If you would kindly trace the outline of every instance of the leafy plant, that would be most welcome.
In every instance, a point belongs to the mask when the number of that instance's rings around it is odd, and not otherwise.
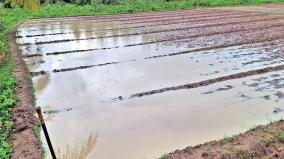
[[[265,146],[269,146],[270,145],[272,141],[271,141],[270,137],[264,135],[260,137],[259,138],[258,140],[261,145]]]
[[[284,133],[282,131],[276,130],[272,132],[273,136],[277,138],[279,141],[284,142]]]
[[[15,75],[11,73],[14,67],[14,66],[13,62],[7,59],[8,60],[1,61],[0,66],[0,82],[1,80],[0,87],[0,157],[1,159],[5,159],[10,157],[11,150],[11,146],[8,142],[9,134],[12,132],[13,122],[9,120],[9,115],[10,115],[12,111],[12,107],[15,103],[16,102],[14,98],[14,92],[16,88],[16,80]]]
[[[6,2],[12,4],[12,6],[17,7],[28,9],[34,11],[38,10],[39,8],[39,1],[37,0],[6,0]]]

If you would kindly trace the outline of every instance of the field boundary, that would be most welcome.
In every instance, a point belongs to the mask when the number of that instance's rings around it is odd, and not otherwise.
[[[20,55],[20,50],[19,52],[18,46],[16,42],[16,28],[24,21],[22,21],[15,25],[12,29],[8,34],[8,43],[11,53],[12,58],[15,62],[15,73],[17,80],[18,86],[15,95],[18,99],[16,103],[13,107],[13,111],[11,117],[14,123],[14,131],[11,137],[10,142],[12,146],[12,150],[11,159],[27,158],[32,159],[38,159],[42,157],[43,152],[38,142],[34,128],[36,126],[37,120],[34,114],[34,106],[33,91],[33,87],[29,79],[29,74],[27,70],[24,62]]]
[[[37,159],[42,158],[43,151],[38,141],[37,134],[34,128],[36,126],[37,120],[34,115],[35,109],[34,110],[33,86],[31,82],[30,74],[22,58],[21,53],[18,48],[19,45],[16,42],[16,34],[18,26],[25,21],[35,19],[59,18],[70,17],[90,17],[104,15],[132,14],[134,13],[114,13],[110,14],[94,14],[79,16],[57,16],[34,18],[28,18],[24,21],[20,21],[16,26],[14,26],[7,36],[11,53],[11,57],[15,63],[15,67],[14,71],[17,78],[18,87],[16,91],[15,96],[20,98],[16,103],[13,108],[11,118],[14,122],[14,131],[12,135],[10,140],[13,149],[11,158],[14,159],[22,158],[26,158]],[[176,10],[192,10],[205,7],[195,7],[197,8],[177,9],[173,9]],[[172,10],[162,10],[160,11],[155,11],[157,13],[172,11]],[[149,12],[134,12],[137,13],[150,13],[154,11],[147,11]],[[213,7],[207,8],[220,8],[222,7]],[[150,58],[157,58],[155,57],[147,57]],[[243,6],[242,4],[237,6]],[[172,56],[171,54],[166,56]],[[250,5],[255,5],[254,3]],[[249,4],[245,6],[249,6]]]

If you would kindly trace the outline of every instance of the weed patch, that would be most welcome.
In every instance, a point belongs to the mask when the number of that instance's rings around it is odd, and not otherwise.
[[[284,142],[284,133],[282,131],[276,130],[272,132],[273,136],[277,138],[279,141]]]
[[[1,80],[0,87],[0,158],[2,159],[9,158],[10,156],[11,150],[11,146],[9,143],[9,137],[10,133],[12,133],[13,122],[9,120],[9,117],[12,111],[12,106],[14,105],[16,101],[14,97],[14,92],[16,88],[16,80],[15,76],[10,72],[13,72],[14,66],[13,62],[11,60],[7,59],[6,61],[6,59],[1,62],[0,67],[0,82]]]

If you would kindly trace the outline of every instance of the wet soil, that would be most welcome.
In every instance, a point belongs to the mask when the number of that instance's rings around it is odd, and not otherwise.
[[[278,3],[280,4],[273,4],[257,5],[246,6],[232,7],[228,7],[228,10],[234,10],[241,11],[252,12],[269,13],[278,13],[282,14],[284,13],[283,8],[284,7],[283,3]]]
[[[224,134],[235,134],[243,132],[254,125],[265,124],[272,120],[279,120],[283,116],[284,60],[283,51],[284,34],[283,30],[284,20],[284,15],[280,13],[261,12],[216,8],[214,9],[201,9],[114,15],[68,17],[62,18],[32,19],[20,26],[16,34],[18,43],[22,52],[22,56],[32,76],[38,105],[42,106],[45,113],[48,129],[58,155],[63,157],[67,153],[74,155],[83,154],[87,158],[97,158],[106,159],[110,158],[123,159],[158,158],[164,153],[183,148],[189,145],[195,145],[213,140],[222,138]],[[204,153],[205,157],[213,158]]]
[[[229,159],[233,158],[248,159],[271,158],[272,159],[280,158],[284,158],[284,145],[282,139],[276,137],[275,133],[284,134],[284,121],[282,120],[273,124],[269,124],[266,126],[259,126],[249,131],[239,135],[226,138],[222,140],[218,141],[214,141],[208,142],[204,144],[186,148],[182,150],[177,150],[174,152],[164,156],[162,159],[194,159],[198,158],[203,159],[210,159],[214,158],[219,159]]]
[[[40,24],[52,22],[55,23],[57,22],[62,23],[67,23],[73,20],[76,22],[77,21],[86,20],[96,22],[115,22],[119,21],[120,22],[124,22],[128,23],[133,21],[133,19],[136,23],[138,21],[145,20],[149,21],[149,19],[162,19],[175,17],[182,16],[190,14],[194,18],[196,15],[200,17],[203,17],[203,13],[206,17],[210,14],[219,13],[230,13],[233,11],[225,11],[213,9],[204,10],[202,9],[193,9],[189,10],[172,11],[162,12],[154,12],[136,13],[134,18],[132,14],[125,14],[113,15],[109,15],[108,14],[109,18],[103,15],[97,16],[84,16],[72,17],[64,19],[61,18],[63,17],[57,18],[56,19],[58,20],[53,20],[52,18],[48,18],[47,21],[44,19],[35,20],[31,20],[31,22],[34,22]],[[22,26],[29,27],[29,24],[25,25]],[[18,28],[21,29],[21,27]]]
[[[199,26],[204,25],[204,22],[202,21],[215,20],[219,22],[225,21],[227,20],[227,24],[229,20],[230,21],[231,18],[240,18],[249,16],[250,17],[255,16],[255,18],[263,16],[265,16],[265,14],[247,13],[238,13],[240,14],[224,15],[220,16],[216,16],[213,18],[207,19],[203,19],[199,18],[198,22],[195,21],[191,18],[186,17],[181,20],[181,19],[176,20],[174,19],[170,19],[160,23],[153,23],[153,24],[148,22],[143,25],[126,25],[129,27],[122,27],[110,28],[98,30],[99,29],[91,30],[86,30],[86,32],[90,32],[99,31],[103,32],[104,31],[113,31],[117,30],[134,29],[138,29],[144,28],[148,30],[152,28],[146,28],[149,27],[154,27],[167,25],[171,25],[175,24],[177,25],[189,23],[192,23],[193,26],[195,23],[201,25]],[[36,32],[29,35],[25,35],[25,37],[37,37],[51,35],[58,35],[71,34],[74,32],[59,32],[51,33],[37,34]],[[18,35],[17,38],[25,38],[21,35]],[[83,26],[82,26],[81,29],[85,27]],[[225,24],[223,23],[225,22],[221,23],[219,24]],[[106,24],[106,26],[108,25],[110,24]],[[33,30],[36,31],[38,30]]]
[[[17,78],[18,88],[16,92],[16,96],[20,98],[16,103],[13,108],[13,112],[11,118],[14,123],[13,127],[14,131],[11,138],[12,149],[12,153],[11,158],[14,159],[28,158],[31,159],[37,159],[41,158],[42,154],[42,150],[39,146],[38,141],[35,135],[34,128],[37,121],[36,117],[34,115],[35,111],[32,103],[32,90],[33,90],[32,86],[28,80],[27,75],[27,71],[23,60],[22,59],[16,43],[15,34],[15,29],[9,33],[8,39],[9,41],[9,46],[11,50],[13,58],[15,59],[16,64],[16,68],[15,73]]]
[[[184,35],[190,35],[186,38],[194,38],[204,36],[208,36],[218,34],[223,34],[240,31],[253,30],[261,29],[279,26],[282,26],[283,20],[283,15],[282,17],[278,17],[274,18],[271,17],[267,19],[252,20],[236,22],[221,24],[217,24],[206,26],[197,27],[193,27],[191,26],[178,28],[161,30],[151,31],[142,32],[138,33],[122,34],[106,36],[102,36],[90,37],[83,38],[65,39],[58,40],[40,41],[36,40],[35,44],[41,44],[58,43],[74,41],[87,40],[99,39],[106,38],[113,38],[127,36],[135,36],[148,34],[152,34],[168,32],[166,36],[170,36],[172,34],[181,33],[181,36],[183,32],[187,34]],[[32,43],[24,43],[21,45],[27,45]],[[201,31],[202,29],[203,33],[201,35]],[[257,24],[257,27],[254,26]],[[183,37],[178,37],[181,38],[185,38]],[[265,27],[262,26],[265,25]],[[260,23],[255,23],[258,22]]]
[[[178,86],[163,88],[158,90],[154,90],[146,92],[139,93],[131,95],[130,98],[148,96],[146,95],[151,95],[164,92],[182,89],[191,89],[199,87],[207,86],[218,82],[223,82],[223,81],[235,79],[242,78],[255,75],[264,74],[268,72],[284,70],[284,65],[279,65],[281,66],[262,68],[264,69],[253,70],[245,72],[243,72],[226,76],[220,77],[214,79],[210,79],[205,81],[201,81],[196,83],[192,83]]]
[[[183,24],[193,22],[195,21],[190,18],[186,17],[181,20],[180,19],[176,20],[174,19],[170,19],[164,22],[158,23],[147,23],[140,25],[129,25],[122,27],[110,28],[98,30],[99,29],[93,30],[88,30],[85,32],[102,31],[110,31],[119,30],[144,28],[148,29],[150,29],[145,27],[154,27],[168,25],[179,24]],[[235,17],[239,18],[241,17],[245,17],[249,15],[253,15],[256,13],[249,13],[251,14],[245,13],[238,13],[240,14],[227,15],[217,16],[213,19],[212,17],[210,20],[214,20],[215,19],[219,21],[220,19],[224,20],[226,19],[230,19]],[[24,36],[26,37],[35,37],[49,35],[59,35],[68,34],[72,34],[72,32],[57,32],[53,33],[37,34],[36,33],[29,35]],[[200,18],[198,22],[206,21],[210,19],[202,19]],[[264,16],[264,14],[256,14],[255,17]],[[18,35],[17,38],[23,38],[23,36],[22,35]],[[85,27],[83,26],[82,26],[81,29]],[[106,25],[108,25],[107,23]],[[35,31],[37,31],[36,29]]]
[[[0,61],[4,59],[5,58],[5,54],[1,52],[0,53]]]

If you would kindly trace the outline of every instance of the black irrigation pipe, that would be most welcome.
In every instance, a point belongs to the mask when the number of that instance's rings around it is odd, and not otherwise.
[[[41,109],[41,107],[37,107],[36,110],[37,113],[40,121],[41,125],[42,128],[47,142],[51,155],[53,159],[56,159],[55,151],[54,150],[49,136],[48,131],[46,127],[45,123]]]

